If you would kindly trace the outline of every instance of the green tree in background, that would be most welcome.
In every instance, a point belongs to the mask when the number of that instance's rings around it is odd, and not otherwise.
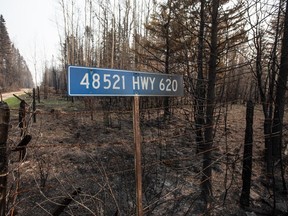
[[[1,14],[0,16],[0,87],[6,90],[14,90],[18,88],[29,88],[33,87],[33,79],[25,60],[21,55],[19,51],[12,43],[9,37],[8,30],[7,32],[6,24],[5,20]]]

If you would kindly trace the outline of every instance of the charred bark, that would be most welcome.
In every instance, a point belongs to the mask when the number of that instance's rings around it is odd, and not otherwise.
[[[218,36],[217,38],[218,28],[218,13],[220,0],[212,0],[212,13],[211,36],[211,43],[209,63],[208,81],[207,96],[206,115],[205,130],[204,135],[205,139],[203,147],[203,174],[201,184],[202,192],[202,196],[204,200],[204,206],[207,209],[211,207],[213,194],[212,189],[212,163],[213,139],[214,119],[215,97],[215,90],[217,61],[218,55],[217,42]]]
[[[254,106],[252,101],[248,101],[247,103],[246,114],[246,123],[245,138],[244,149],[243,158],[242,179],[242,191],[240,199],[240,203],[241,207],[246,208],[244,207],[249,207],[250,191],[251,186],[252,166],[253,146],[253,122],[254,110]]]

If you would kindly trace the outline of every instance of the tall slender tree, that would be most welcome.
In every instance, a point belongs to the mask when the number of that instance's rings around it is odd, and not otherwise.
[[[272,127],[272,131],[273,155],[276,159],[280,159],[282,152],[281,154],[282,143],[283,121],[285,106],[285,97],[288,73],[288,1],[286,1],[285,15],[284,20],[284,27],[283,32],[281,53],[279,73],[277,81],[275,102],[275,106]]]
[[[201,0],[200,13],[200,21],[198,37],[198,43],[197,64],[197,77],[195,93],[194,105],[195,117],[194,115],[195,123],[196,135],[197,153],[199,152],[201,147],[203,144],[204,137],[203,136],[205,119],[204,121],[204,111],[205,89],[205,85],[203,71],[203,67],[204,43],[204,39],[205,15],[204,17],[205,9],[205,0]]]
[[[211,15],[211,28],[210,49],[210,53],[208,73],[207,101],[206,113],[205,129],[204,133],[205,139],[203,149],[203,174],[201,183],[202,189],[202,194],[205,202],[206,208],[209,208],[211,204],[213,195],[212,190],[212,166],[211,168],[212,160],[211,156],[213,145],[213,130],[214,124],[215,92],[216,74],[217,70],[218,48],[218,37],[217,39],[218,31],[218,18],[219,6],[220,0],[213,0],[211,3],[212,8]]]

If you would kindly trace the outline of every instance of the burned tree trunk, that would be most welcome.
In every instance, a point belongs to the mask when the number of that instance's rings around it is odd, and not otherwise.
[[[195,117],[194,115],[195,123],[196,135],[197,153],[201,152],[200,148],[202,148],[204,139],[203,136],[204,126],[205,122],[204,117],[204,110],[205,90],[205,86],[203,72],[203,59],[204,51],[203,53],[204,47],[204,30],[205,24],[204,15],[205,2],[201,0],[200,21],[200,26],[198,38],[198,43],[197,70],[198,70],[196,87],[195,92],[194,108],[195,112]]]
[[[249,207],[250,192],[251,182],[252,169],[253,141],[253,122],[254,110],[254,106],[252,101],[248,101],[247,103],[246,116],[246,123],[245,138],[244,149],[243,158],[242,179],[242,191],[240,199],[240,203],[241,207]]]
[[[282,149],[282,139],[283,123],[283,119],[285,107],[285,101],[286,87],[288,75],[288,40],[287,42],[288,36],[288,3],[286,0],[286,6],[284,22],[284,31],[283,35],[282,42],[280,65],[279,73],[277,82],[276,91],[275,105],[273,122],[272,127],[272,135],[273,133],[272,139],[273,147],[272,145],[273,157],[275,160],[280,159],[282,156],[281,147]]]
[[[0,102],[0,216],[5,216],[6,208],[6,200],[7,180],[8,165],[7,150],[7,145],[8,131],[10,115],[10,110],[6,102]]]
[[[209,62],[208,81],[207,93],[206,106],[206,118],[204,136],[205,141],[202,149],[203,153],[203,165],[202,163],[203,170],[202,172],[201,191],[204,202],[204,211],[210,208],[212,203],[213,198],[212,185],[212,163],[213,139],[214,119],[215,97],[215,88],[217,67],[218,49],[217,42],[218,36],[217,38],[218,28],[218,12],[220,0],[213,0],[212,3],[211,36],[211,41]]]

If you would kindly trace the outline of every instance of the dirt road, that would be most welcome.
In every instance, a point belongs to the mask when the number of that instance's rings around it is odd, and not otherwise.
[[[24,94],[24,92],[29,92],[30,89],[22,89],[19,91],[11,92],[3,93],[1,99],[4,100],[9,99],[7,98],[13,97],[13,94],[18,95],[16,96]]]

